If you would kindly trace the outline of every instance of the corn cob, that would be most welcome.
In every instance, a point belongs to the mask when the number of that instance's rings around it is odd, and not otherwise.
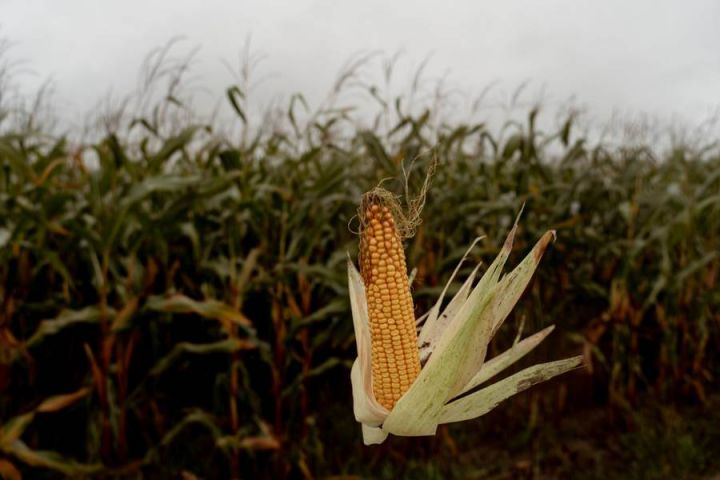
[[[371,341],[371,365],[373,393],[378,403],[391,410],[397,401],[410,387],[420,372],[420,366],[413,304],[408,281],[405,257],[401,239],[391,211],[379,198],[366,197],[362,212],[364,219],[360,242],[360,267],[366,291]]]

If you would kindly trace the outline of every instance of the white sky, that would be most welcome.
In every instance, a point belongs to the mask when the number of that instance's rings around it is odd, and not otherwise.
[[[600,118],[613,112],[640,113],[698,124],[720,106],[720,2],[716,0],[592,0],[421,1],[417,0],[314,0],[273,1],[267,0],[123,0],[0,0],[0,36],[12,42],[11,58],[23,60],[32,74],[22,74],[26,86],[52,77],[58,103],[65,112],[85,112],[108,92],[127,93],[137,85],[139,67],[146,53],[177,35],[186,37],[178,51],[201,47],[196,57],[194,82],[218,97],[233,80],[222,60],[235,64],[246,39],[251,34],[253,47],[267,56],[260,70],[275,75],[263,84],[259,97],[299,91],[316,100],[328,91],[339,69],[351,55],[363,51],[379,50],[389,55],[401,50],[409,70],[431,54],[427,75],[437,77],[448,74],[448,85],[476,95],[493,82],[508,94],[522,81],[531,80],[531,90],[544,92],[545,101],[558,103],[572,97]]]

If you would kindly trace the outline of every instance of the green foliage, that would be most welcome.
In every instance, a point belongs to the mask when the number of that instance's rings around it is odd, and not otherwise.
[[[339,472],[348,466],[331,454],[360,448],[359,429],[351,420],[349,366],[355,354],[344,270],[346,252],[356,252],[353,223],[359,197],[385,177],[400,180],[405,168],[410,189],[418,187],[431,160],[439,162],[419,230],[408,243],[409,264],[418,269],[414,284],[419,313],[426,310],[474,236],[488,236],[475,251],[476,261],[494,258],[517,212],[525,205],[516,252],[521,255],[548,228],[559,234],[514,315],[533,332],[554,322],[560,326],[544,351],[548,359],[582,350],[592,362],[591,379],[564,387],[581,403],[603,403],[628,411],[642,392],[664,399],[687,397],[703,400],[719,363],[720,153],[681,146],[660,157],[647,148],[610,148],[573,137],[571,117],[552,135],[539,132],[533,110],[524,125],[511,123],[496,137],[484,125],[438,121],[426,107],[414,114],[385,106],[382,116],[389,128],[364,129],[349,121],[343,109],[328,108],[299,120],[303,96],[292,96],[284,120],[254,131],[244,89],[233,85],[226,94],[243,127],[240,142],[204,124],[182,125],[170,133],[157,112],[86,146],[30,130],[5,128],[0,138],[0,451],[8,460],[34,472],[56,471],[68,475],[101,474],[108,478],[145,474],[172,478],[183,470],[207,478],[226,478],[232,470],[251,477],[313,476],[314,472]],[[695,460],[694,445],[677,451],[679,468]],[[413,452],[407,442],[390,445],[384,453]],[[419,462],[415,467],[440,478],[438,467]],[[506,330],[497,341],[511,342],[516,333]],[[387,184],[401,192],[403,182]]]

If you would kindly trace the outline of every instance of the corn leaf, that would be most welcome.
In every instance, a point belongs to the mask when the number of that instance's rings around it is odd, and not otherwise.
[[[84,464],[65,457],[55,452],[47,451],[37,451],[29,449],[26,444],[17,439],[12,445],[8,452],[29,466],[40,467],[51,469],[62,473],[69,476],[91,475],[101,471],[105,468],[100,464]]]
[[[209,299],[201,301],[194,300],[186,296],[180,294],[176,294],[169,297],[151,296],[146,303],[146,309],[168,313],[194,313],[210,319],[218,320],[227,328],[231,324],[246,328],[251,326],[251,322],[240,312],[228,305],[215,299]]]
[[[0,449],[5,450],[10,448],[11,444],[20,438],[34,418],[34,412],[31,412],[11,418],[0,429]]]
[[[41,342],[47,337],[58,333],[64,329],[78,324],[89,323],[96,323],[100,321],[102,317],[102,312],[100,308],[96,306],[90,306],[80,310],[66,310],[62,312],[56,318],[52,319],[43,320],[40,324],[38,328],[28,340],[25,344],[29,347],[35,346]],[[111,308],[106,308],[106,315],[114,315],[115,311]]]
[[[148,373],[152,376],[157,376],[161,374],[169,368],[182,356],[186,353],[199,354],[224,353],[231,353],[242,350],[254,349],[256,346],[253,342],[241,339],[231,338],[226,340],[205,344],[196,344],[188,342],[177,343],[170,353],[160,359]]]
[[[0,459],[0,477],[6,480],[22,480],[22,476],[19,470],[9,461],[4,459]]]

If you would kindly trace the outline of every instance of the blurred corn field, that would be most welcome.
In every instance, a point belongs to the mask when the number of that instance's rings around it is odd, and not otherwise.
[[[356,210],[361,194],[381,182],[398,192],[418,188],[431,161],[437,166],[418,233],[407,243],[408,263],[418,270],[413,285],[420,313],[430,305],[473,237],[486,236],[472,255],[479,261],[493,259],[518,210],[525,204],[516,254],[523,254],[546,228],[558,229],[558,237],[508,324],[523,324],[529,333],[555,322],[559,328],[532,362],[583,351],[590,363],[587,370],[553,382],[542,405],[517,400],[508,408],[564,412],[600,405],[622,418],[642,399],[703,404],[715,388],[720,359],[720,152],[714,138],[701,145],[672,145],[661,150],[647,144],[607,145],[578,135],[572,114],[549,133],[537,126],[537,108],[495,132],[485,124],[443,119],[432,100],[415,100],[410,109],[406,97],[384,98],[375,87],[365,88],[367,104],[378,105],[375,119],[362,126],[335,97],[355,78],[350,67],[321,108],[313,112],[300,94],[261,117],[250,111],[244,80],[226,90],[226,101],[236,116],[233,128],[195,118],[177,93],[179,72],[170,68],[168,94],[136,115],[105,116],[99,138],[83,143],[48,131],[29,113],[21,114],[0,102],[0,187],[0,474],[8,478],[142,478],[231,478],[299,478],[355,473],[379,458],[429,457],[436,448],[453,448],[453,437],[476,427],[442,429],[439,439],[398,440],[373,451],[361,451],[360,432],[352,418],[349,371],[355,352],[346,286],[345,261],[357,253]],[[517,331],[508,326],[500,334],[495,349],[511,342]]]

